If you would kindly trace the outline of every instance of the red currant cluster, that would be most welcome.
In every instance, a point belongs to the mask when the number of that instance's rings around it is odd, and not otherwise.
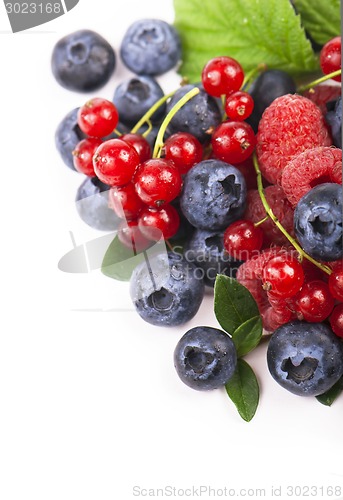
[[[143,135],[136,133],[127,133],[114,138],[107,139],[115,130],[119,120],[118,111],[113,103],[103,98],[94,98],[83,104],[78,113],[78,124],[83,133],[89,136],[79,143],[73,152],[74,165],[77,170],[88,176],[95,177],[111,187],[109,195],[110,206],[123,221],[118,232],[118,237],[123,244],[136,252],[140,252],[162,237],[167,240],[177,233],[180,222],[179,213],[171,203],[180,194],[182,186],[182,177],[193,166],[204,158],[204,148],[196,137],[187,132],[177,132],[166,139],[157,157],[153,157],[150,145]],[[211,96],[225,96],[225,112],[229,119],[222,122],[212,133],[212,150],[215,157],[234,164],[241,163],[252,155],[256,142],[253,130],[244,120],[251,114],[254,105],[252,97],[247,93],[239,90],[244,80],[243,70],[237,61],[228,57],[220,57],[212,60],[205,66],[202,77],[202,82],[205,89]]]
[[[254,107],[254,102],[252,97],[248,93],[241,90],[244,82],[244,73],[240,64],[235,60],[229,57],[224,56],[211,59],[205,66],[202,72],[202,83],[204,88],[209,95],[223,98],[225,113],[229,119],[222,122],[213,132],[211,140],[211,144],[215,157],[229,163],[235,164],[240,163],[250,157],[255,147],[256,141],[254,132],[250,125],[244,121],[251,115]]]
[[[126,133],[116,138],[106,139],[116,128],[119,118],[117,110],[113,103],[103,98],[93,98],[84,104],[78,111],[78,126],[88,137],[79,143],[73,153],[75,169],[89,177],[96,177],[111,187],[109,195],[110,206],[123,221],[118,232],[119,239],[127,247],[139,252],[145,249],[160,238],[168,239],[175,235],[179,227],[179,214],[171,203],[182,191],[182,175],[203,158],[203,147],[196,137],[184,132],[175,133],[165,141],[163,149],[164,158],[152,158],[151,148],[147,140],[139,133]]]

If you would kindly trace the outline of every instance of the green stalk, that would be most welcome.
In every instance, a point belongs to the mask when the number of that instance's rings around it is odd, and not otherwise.
[[[169,98],[173,96],[176,91],[174,91],[164,96],[155,103],[143,116],[132,129],[130,133],[136,133],[145,122],[149,121],[151,117],[162,104],[166,102]]]
[[[314,87],[317,85],[335,77],[341,75],[341,69],[339,69],[318,79],[311,82],[310,83],[299,87],[297,90],[298,93],[301,93]]]
[[[179,110],[183,105],[200,92],[200,89],[196,87],[191,90],[184,95],[173,107],[166,116],[160,127],[155,143],[154,149],[152,157],[155,158],[159,158],[161,154],[164,143],[163,140],[164,134],[170,122],[174,116]]]

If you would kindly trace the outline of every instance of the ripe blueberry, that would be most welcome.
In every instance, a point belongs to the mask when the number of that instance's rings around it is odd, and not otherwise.
[[[130,290],[131,298],[138,313],[145,321],[154,325],[169,326],[179,325],[187,322],[196,314],[201,304],[204,293],[204,283],[202,277],[198,278],[195,266],[189,263],[179,254],[170,252],[166,254],[159,254],[147,259],[136,267],[133,272],[130,283]]]
[[[323,323],[311,323],[296,321],[292,321],[281,326],[275,330],[268,345],[267,360],[269,370],[273,378],[283,387],[296,395],[309,396],[316,396],[322,394],[331,388],[340,378],[343,374],[343,344],[327,325]]]
[[[309,191],[299,200],[294,213],[294,227],[295,235],[305,251],[314,258],[325,261],[333,261],[343,258],[342,231],[342,186],[335,183],[324,183],[316,186]]]
[[[88,92],[93,91],[105,85],[114,71],[116,60],[115,54],[113,49],[106,40],[97,33],[90,30],[79,30],[64,37],[58,41],[53,50],[51,63],[54,76],[60,85],[70,90],[84,92]]]
[[[232,376],[235,370],[237,363],[237,355],[234,343],[226,333],[218,329],[204,326],[200,326],[191,329],[185,333],[176,346],[174,353],[174,364],[177,372],[181,380],[190,387],[197,390],[212,390],[224,385]]]
[[[181,194],[180,201],[181,210],[190,223],[197,228],[213,231],[223,230],[243,215],[246,205],[246,184],[243,176],[238,169],[227,163],[219,160],[205,160],[192,167],[190,171],[185,175],[183,190]]]
[[[181,57],[181,44],[179,36],[174,27],[164,21],[157,19],[143,19],[135,22],[128,28],[123,38],[120,49],[120,55],[125,65],[132,71],[137,74],[152,75],[159,75],[164,73],[171,69],[177,64]]]

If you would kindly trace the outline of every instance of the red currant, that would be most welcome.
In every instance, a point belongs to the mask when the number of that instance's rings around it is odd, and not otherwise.
[[[262,279],[263,287],[275,296],[286,298],[293,296],[299,291],[303,284],[304,280],[304,275],[302,267],[296,258],[286,253],[283,253],[268,260],[262,271]]]
[[[170,204],[166,204],[159,209],[150,207],[145,208],[141,213],[138,219],[138,225],[142,232],[147,238],[158,242],[161,238],[168,239],[175,235],[178,230],[180,223],[179,215],[176,209]]]
[[[233,120],[241,121],[246,120],[250,116],[252,112],[254,107],[254,103],[253,99],[249,93],[241,91],[238,91],[230,94],[226,97],[225,106],[225,111],[228,117]]]
[[[229,163],[234,164],[239,163],[247,159],[252,153],[256,144],[256,138],[253,130],[250,125],[245,122],[233,121],[225,121],[216,128],[212,136],[211,142],[214,154],[217,158]]]
[[[173,200],[181,193],[182,181],[181,175],[178,170],[172,162],[168,160],[159,158],[155,158],[147,161],[140,165],[134,177],[134,184],[138,195],[143,202],[151,206],[160,207],[160,206]]]
[[[134,147],[138,154],[140,158],[140,162],[142,163],[147,160],[151,158],[151,149],[150,145],[146,139],[142,135],[138,134],[127,133],[121,136],[120,138]]]
[[[138,222],[135,220],[125,222],[124,220],[119,226],[117,235],[120,242],[126,247],[133,250],[132,251],[136,254],[148,248],[152,244],[151,240],[147,239],[142,233],[138,226]]]
[[[240,220],[231,224],[224,232],[224,248],[233,258],[244,261],[249,259],[261,249],[263,241],[263,232],[260,227],[256,227],[253,222],[246,220]]]
[[[128,220],[136,219],[143,208],[146,206],[143,202],[139,197],[132,182],[122,187],[112,187],[109,192],[109,204],[110,206],[120,218],[124,218]]]
[[[78,111],[78,125],[83,132],[89,136],[96,137],[104,137],[112,133],[117,125],[119,117],[116,107],[112,102],[102,98],[93,98],[85,103]]]
[[[98,178],[103,182],[111,186],[122,186],[130,182],[135,171],[140,162],[138,154],[134,148],[124,141],[120,139],[112,139],[102,143],[97,149],[93,158],[93,162],[94,170]]]
[[[329,285],[330,291],[333,297],[338,300],[342,302],[343,302],[343,266],[339,266],[338,268],[333,271],[329,277],[328,283]]]
[[[172,161],[178,169],[181,174],[187,173],[190,169],[193,166],[201,161],[203,156],[203,147],[196,137],[186,132],[178,132],[169,137],[164,143],[165,158]]]
[[[202,71],[202,84],[206,92],[212,96],[219,97],[222,95],[227,95],[240,89],[244,79],[244,73],[242,67],[235,59],[225,56],[216,57],[207,62]]]
[[[330,324],[333,331],[336,335],[342,338],[343,338],[343,304],[339,304],[337,305],[336,305],[329,319]]]
[[[334,306],[334,300],[330,293],[329,287],[325,282],[318,280],[306,283],[302,288],[297,296],[297,302],[296,302],[298,311],[299,319],[303,319],[309,322],[320,322],[325,320],[330,314]]]
[[[95,175],[93,164],[93,157],[96,149],[102,144],[102,140],[98,138],[92,138],[90,137],[79,142],[73,152],[73,161],[75,169],[79,172],[91,177],[95,177],[96,173]]]
[[[320,55],[320,65],[324,75],[326,75],[337,70],[341,69],[341,37],[337,36],[326,43],[321,50]],[[341,82],[341,75],[332,78],[336,81]]]

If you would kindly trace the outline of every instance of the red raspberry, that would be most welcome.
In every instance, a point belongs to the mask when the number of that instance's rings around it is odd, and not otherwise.
[[[283,226],[292,236],[294,235],[293,226],[293,216],[294,212],[281,187],[275,185],[271,185],[264,189],[266,198],[274,214]],[[243,218],[250,220],[255,223],[263,219],[266,215],[266,213],[257,190],[248,190],[247,195],[247,208]],[[272,243],[278,245],[287,245],[288,241],[287,240],[270,218],[264,222],[260,226],[264,234],[264,248],[269,247]]]
[[[281,176],[281,185],[290,203],[295,207],[301,197],[309,191],[315,186],[324,182],[332,182],[342,184],[342,150],[337,148],[325,147],[316,147],[303,152],[294,157],[285,167]]]
[[[334,101],[341,96],[341,85],[318,85],[306,91],[303,95],[307,98],[314,102],[321,110],[323,114],[326,114],[327,110],[326,104],[331,101]]]
[[[257,136],[257,142],[256,149],[261,171],[265,178],[274,185],[279,179],[282,171],[286,165],[294,156],[307,149],[319,146],[329,146],[333,144],[326,124],[323,115],[318,107],[310,100],[300,95],[286,94],[275,99],[272,103],[264,112],[260,121]]]

